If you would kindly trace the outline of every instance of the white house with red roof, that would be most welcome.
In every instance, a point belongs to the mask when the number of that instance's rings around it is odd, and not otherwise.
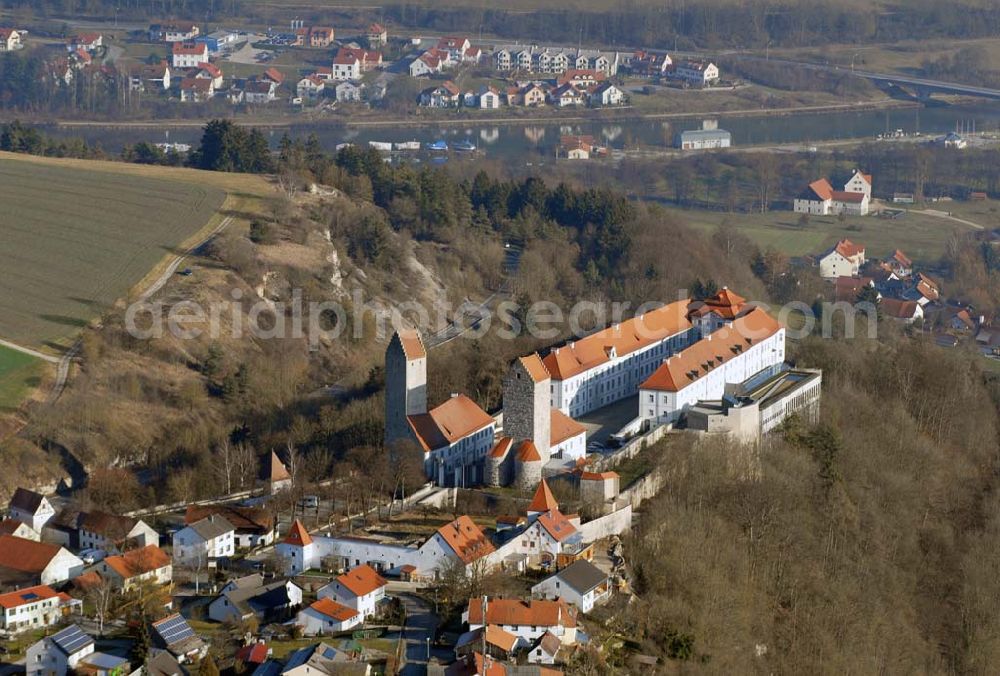
[[[326,81],[317,75],[310,75],[301,79],[298,83],[296,89],[298,97],[307,100],[315,100],[323,96],[326,86]]]
[[[207,44],[194,42],[175,42],[172,47],[172,67],[179,69],[188,69],[197,67],[200,63],[209,62],[209,52]]]
[[[702,400],[719,400],[726,394],[726,385],[744,383],[753,376],[780,366],[785,359],[785,329],[762,309],[755,307],[683,350],[666,358],[656,370],[639,386],[639,418],[654,425],[676,422],[684,411]]]
[[[361,613],[354,609],[338,602],[333,597],[322,597],[307,607],[299,611],[296,617],[295,624],[301,628],[304,636],[317,636],[331,634],[349,630],[361,624],[363,620]]]
[[[55,510],[49,501],[41,494],[25,488],[18,487],[15,491],[8,504],[8,516],[27,525],[35,531],[40,533],[45,524],[55,515]]]
[[[7,52],[11,52],[22,48],[22,35],[27,31],[22,31],[12,28],[4,27],[0,27],[0,53]]]
[[[77,611],[83,606],[81,602],[63,593],[58,593],[47,585],[38,585],[6,593],[0,595],[0,630],[12,634],[30,629],[35,630],[61,623],[70,612]]]
[[[277,553],[284,560],[286,573],[297,574],[307,570],[326,567],[349,568],[366,565],[379,574],[400,574],[406,566],[409,575],[424,578],[434,578],[446,567],[456,563],[470,569],[475,566],[491,567],[497,563],[497,551],[482,529],[467,516],[462,516],[440,528],[420,546],[405,545],[368,538],[345,536],[335,537],[310,534],[300,522],[296,521],[283,541],[276,546]]]
[[[148,546],[128,551],[124,554],[107,557],[96,566],[104,579],[116,588],[125,591],[145,582],[156,584],[166,584],[172,581],[172,563],[170,557],[156,545]]]
[[[451,61],[456,62],[460,62],[466,60],[466,54],[472,46],[470,41],[467,37],[453,36],[449,36],[440,38],[436,46],[436,49],[449,55]]]
[[[214,64],[206,62],[202,62],[188,72],[187,76],[191,78],[202,79],[207,79],[211,81],[215,90],[220,89],[223,84],[223,70]]]
[[[719,80],[720,76],[719,68],[713,62],[701,60],[686,60],[678,62],[675,66],[674,70],[670,73],[670,77],[698,86],[706,86]]]
[[[385,592],[388,582],[383,578],[370,566],[366,564],[362,564],[353,568],[335,579],[317,592],[318,599],[331,598],[338,603],[345,605],[359,612],[363,620],[377,613],[377,606],[385,597]]]
[[[13,536],[3,535],[0,539],[0,579],[22,583],[39,584],[56,584],[76,577],[83,572],[84,562],[64,548],[56,545],[29,540]]]
[[[102,34],[94,32],[82,33],[72,36],[67,42],[66,46],[68,52],[75,52],[81,50],[91,52],[99,48],[103,45],[103,38]]]
[[[386,45],[388,41],[388,36],[387,29],[381,24],[376,22],[371,24],[368,28],[367,33],[367,39],[369,47],[378,48]]]
[[[463,613],[462,620],[468,624],[471,632],[490,624],[518,637],[518,646],[530,646],[548,632],[557,636],[563,645],[573,645],[577,639],[577,611],[563,600],[529,600],[494,598],[471,598],[467,608]]]
[[[842,213],[849,215],[862,216],[869,214],[872,189],[872,178],[870,174],[865,174],[856,169],[842,190],[835,190],[827,179],[823,178],[813,182],[793,200],[793,212],[814,215],[838,215]]]
[[[356,80],[361,77],[362,69],[362,64],[357,55],[350,51],[344,50],[339,50],[332,63],[331,70],[331,79],[335,81],[343,81]]]
[[[839,277],[851,277],[859,275],[861,268],[866,264],[865,247],[854,243],[848,239],[844,239],[837,242],[837,244],[819,258],[819,268],[820,274],[824,279],[833,280]]]

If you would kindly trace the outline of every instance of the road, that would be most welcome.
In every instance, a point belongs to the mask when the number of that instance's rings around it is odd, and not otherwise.
[[[415,676],[427,673],[427,647],[433,640],[438,621],[431,604],[416,596],[404,593],[399,595],[406,611],[406,626],[404,632],[406,664],[399,673],[405,676]],[[452,651],[442,648],[431,646],[431,655],[444,663],[452,661],[454,657]]]

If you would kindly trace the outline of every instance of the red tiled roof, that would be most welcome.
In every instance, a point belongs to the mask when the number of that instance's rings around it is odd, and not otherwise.
[[[538,516],[538,524],[547,531],[552,538],[558,542],[563,542],[577,532],[575,527],[569,521],[557,508]]]
[[[366,564],[355,567],[337,578],[337,582],[353,593],[356,596],[364,596],[387,584],[388,583],[372,568]]]
[[[502,458],[507,455],[514,439],[505,436],[498,439],[490,453],[490,456],[494,458]]]
[[[245,646],[236,653],[236,659],[246,664],[262,664],[268,659],[268,646],[264,643],[256,642]]]
[[[822,201],[828,200],[832,199],[833,190],[831,185],[827,179],[823,178],[809,184],[809,189]]]
[[[430,451],[453,443],[493,423],[494,419],[467,396],[459,394],[452,397],[426,414],[413,415],[408,417],[411,427],[425,450]]]
[[[207,57],[208,51],[207,45],[204,43],[196,43],[174,42],[172,49],[172,53],[175,55],[199,55],[203,54]]]
[[[485,534],[467,515],[463,515],[454,521],[440,528],[436,531],[456,554],[460,560],[468,564],[496,551]]]
[[[777,333],[782,326],[761,308],[755,308],[748,313],[710,334],[711,339],[703,339],[669,358],[641,385],[640,389],[676,392],[696,381],[718,366],[740,354],[748,348]]]
[[[518,599],[489,599],[487,603],[486,622],[483,621],[482,599],[476,598],[469,601],[468,612],[468,620],[470,624],[494,624],[502,626],[527,626],[544,627],[561,626],[570,628],[576,626],[576,617],[569,605],[561,599],[552,601],[544,600],[523,601]]]
[[[865,251],[865,247],[854,243],[848,239],[843,239],[838,242],[834,249],[837,252],[846,258],[851,258],[859,254],[863,255]]]
[[[279,85],[283,83],[285,79],[285,75],[280,71],[274,68],[269,68],[263,72],[263,76]]]
[[[27,573],[41,573],[59,552],[61,548],[59,546],[46,543],[37,542],[9,535],[1,535],[0,540],[0,566]]]
[[[550,489],[545,479],[543,477],[537,488],[532,500],[527,509],[528,512],[548,512],[552,510],[557,510],[559,506]]]
[[[426,357],[427,354],[419,331],[411,329],[404,329],[397,332],[403,350],[408,360],[414,360]]]
[[[617,355],[621,357],[691,327],[687,314],[688,300],[682,300],[664,306],[597,332],[559,348],[554,348],[542,360],[553,379],[564,380],[609,361],[609,348],[614,348]]]
[[[105,563],[125,580],[165,567],[170,564],[170,559],[165,552],[155,545],[149,545],[142,548],[129,551],[122,555],[106,557]]]
[[[581,481],[603,481],[620,477],[615,471],[611,471],[597,473],[591,472],[583,472],[580,476]]]
[[[358,615],[358,611],[343,605],[328,597],[316,601],[310,605],[311,609],[324,615],[340,622],[344,622]]]
[[[198,64],[197,68],[204,71],[210,75],[214,78],[221,77],[223,73],[219,67],[213,64],[206,62],[202,62]]]
[[[22,589],[4,594],[0,594],[0,608],[9,609],[15,608],[39,601],[57,597],[58,595],[53,589],[46,585],[40,585]]]
[[[17,529],[24,525],[22,522],[11,518],[5,518],[0,524],[0,535],[13,535]]]
[[[369,26],[368,32],[372,34],[380,34],[386,30],[380,23],[374,23]]]
[[[896,249],[891,258],[904,267],[908,268],[912,266],[912,260],[907,257],[900,249]]]
[[[915,301],[909,301],[890,298],[883,298],[879,305],[885,315],[898,319],[912,319],[917,311],[918,305]]]
[[[535,383],[540,383],[550,379],[550,375],[540,357],[535,353],[518,359],[528,374]]]
[[[577,436],[586,432],[586,428],[581,424],[558,409],[551,409],[550,433],[550,445],[554,446],[566,440]]]
[[[541,462],[541,457],[536,445],[530,440],[523,440],[519,445],[516,454],[517,460],[523,463],[526,462]]]
[[[866,197],[865,193],[855,192],[833,191],[832,198],[835,201],[851,203],[862,203]]]
[[[312,537],[298,519],[296,519],[288,533],[284,539],[283,543],[295,546],[306,546],[312,543]]]

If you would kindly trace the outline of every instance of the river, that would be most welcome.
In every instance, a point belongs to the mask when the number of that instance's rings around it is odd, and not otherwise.
[[[331,150],[341,143],[394,142],[418,141],[423,144],[442,139],[452,145],[460,140],[469,140],[488,156],[517,164],[530,163],[553,154],[562,134],[587,134],[604,141],[613,150],[671,147],[676,133],[701,127],[701,117],[665,120],[645,119],[621,121],[596,120],[564,124],[552,123],[478,124],[471,120],[467,125],[429,123],[422,126],[374,127],[350,127],[334,123],[291,124],[286,127],[265,128],[274,147],[286,131],[294,137],[315,133],[325,148]],[[848,139],[873,138],[879,134],[900,129],[909,134],[919,132],[925,135],[936,135],[955,130],[960,125],[983,132],[1000,130],[1000,104],[979,103],[890,109],[779,115],[718,117],[719,127],[732,132],[733,146],[797,144]],[[161,142],[167,141],[197,145],[201,132],[197,126],[158,130],[153,122],[149,127],[44,127],[45,131],[56,136],[77,136],[112,153],[118,153],[124,145],[142,141]]]

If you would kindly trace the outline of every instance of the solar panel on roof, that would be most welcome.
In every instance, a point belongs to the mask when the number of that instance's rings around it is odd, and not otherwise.
[[[188,638],[195,636],[194,632],[182,616],[178,615],[167,619],[155,626],[157,632],[167,645],[173,645]]]
[[[25,601],[30,601],[39,598],[38,595],[32,592],[29,592],[24,594],[20,597]]]
[[[336,655],[336,651],[332,648],[326,647],[323,652],[324,657],[328,659],[333,659]]]
[[[51,640],[68,655],[72,654],[92,642],[92,638],[75,625],[72,625],[52,636]]]

